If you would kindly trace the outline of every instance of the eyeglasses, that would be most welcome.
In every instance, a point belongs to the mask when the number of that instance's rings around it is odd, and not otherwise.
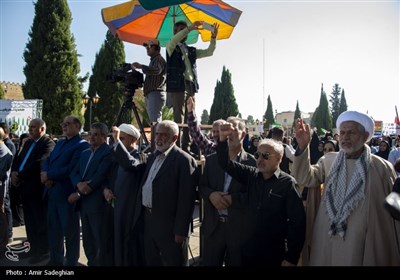
[[[68,122],[62,122],[61,124],[60,122],[61,127],[66,127],[70,125],[72,123]]]
[[[254,153],[255,160],[256,159],[257,159],[261,156],[264,158],[262,159],[268,160],[270,156],[272,156],[271,154],[267,152],[261,153],[257,151]]]
[[[90,132],[89,130],[88,135],[91,136],[96,137],[102,135],[100,133],[94,132]]]
[[[323,151],[326,152],[332,152],[335,150],[332,148],[324,148]]]
[[[146,45],[145,48],[148,49],[152,48],[152,47],[156,45]]]

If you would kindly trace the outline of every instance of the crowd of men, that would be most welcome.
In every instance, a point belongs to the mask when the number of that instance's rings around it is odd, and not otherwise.
[[[81,124],[77,117],[67,115],[61,124],[64,137],[55,142],[46,135],[46,123],[41,119],[33,119],[29,125],[29,136],[15,156],[5,144],[5,132],[0,128],[1,192],[6,195],[9,185],[20,190],[27,236],[30,243],[29,262],[35,264],[49,258],[48,266],[76,266],[79,258],[80,235],[89,266],[188,266],[188,242],[197,189],[205,205],[201,228],[204,239],[201,261],[204,266],[250,266],[341,265],[400,265],[399,242],[399,224],[383,206],[384,198],[391,192],[396,176],[392,163],[372,153],[368,143],[374,131],[373,121],[365,114],[349,111],[342,113],[337,122],[340,150],[330,150],[314,164],[310,163],[310,146],[313,132],[300,118],[297,123],[295,140],[297,144],[288,173],[280,167],[287,149],[277,137],[261,139],[254,154],[246,152],[243,145],[247,130],[244,121],[234,116],[215,122],[212,129],[212,137],[208,138],[200,129],[194,111],[194,99],[188,99],[188,132],[205,156],[202,175],[195,159],[176,145],[179,135],[178,124],[168,120],[160,121],[155,128],[154,139],[155,150],[147,157],[140,153],[137,146],[140,133],[132,124],[124,124],[111,128],[114,144],[107,144],[108,128],[104,123],[92,123],[87,142],[80,136]],[[8,224],[4,208],[4,195],[1,195],[1,243],[3,250],[8,238]],[[304,187],[318,192],[309,192],[307,199],[316,194],[320,197],[317,204],[308,203],[305,210],[300,191]],[[307,213],[312,205],[314,215],[310,221]]]
[[[209,47],[202,51],[185,44],[188,32],[202,28],[202,22],[196,22],[189,26],[184,22],[177,22],[174,27],[174,37],[167,43],[167,63],[160,54],[160,42],[154,39],[144,43],[150,59],[149,67],[134,61],[131,67],[141,69],[146,75],[144,90],[148,110],[154,131],[153,143],[155,148],[150,155],[143,155],[137,147],[141,133],[131,124],[123,124],[109,128],[103,123],[95,123],[91,125],[87,140],[80,135],[81,123],[77,116],[66,116],[61,123],[63,138],[55,142],[46,133],[46,122],[41,119],[32,119],[29,125],[29,136],[22,141],[17,151],[8,138],[8,127],[0,127],[0,259],[12,236],[12,221],[8,195],[10,188],[17,191],[22,203],[27,237],[30,244],[29,263],[36,264],[48,259],[48,266],[77,266],[80,252],[80,233],[88,266],[188,266],[188,243],[197,190],[204,206],[201,229],[203,237],[201,264],[205,266],[280,266],[315,265],[329,266],[400,265],[400,223],[384,207],[385,198],[391,193],[397,175],[383,145],[381,154],[375,155],[368,144],[374,133],[374,123],[368,115],[353,111],[343,112],[337,120],[338,137],[321,143],[307,124],[297,119],[294,148],[281,128],[272,128],[268,137],[254,138],[250,145],[244,143],[247,138],[245,121],[235,116],[213,122],[211,136],[207,137],[200,128],[195,113],[195,94],[198,89],[196,66],[196,59],[213,55],[219,25],[214,24]],[[201,169],[189,149],[190,138],[205,157]],[[161,109],[168,100],[174,111],[174,121],[162,120]],[[316,140],[322,149],[316,157],[311,145]],[[107,141],[108,131],[112,132],[112,145]],[[187,123],[187,127],[180,131],[178,124]],[[309,189],[307,196],[301,194],[302,189]],[[165,90],[172,95],[167,99]]]

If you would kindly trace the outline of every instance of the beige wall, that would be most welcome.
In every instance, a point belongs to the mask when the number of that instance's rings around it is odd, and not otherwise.
[[[5,99],[22,100],[24,100],[24,98],[22,90],[22,85],[17,83],[4,82],[0,82],[0,85],[5,92]]]

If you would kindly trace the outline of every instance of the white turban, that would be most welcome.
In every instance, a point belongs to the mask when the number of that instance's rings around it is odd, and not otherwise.
[[[367,141],[367,142],[373,137],[374,133],[374,127],[375,125],[373,120],[367,115],[359,112],[353,111],[346,111],[342,113],[341,113],[338,118],[336,122],[336,126],[339,130],[340,128],[341,123],[348,121],[353,121],[358,123],[362,125],[369,134]]]
[[[139,139],[140,135],[140,134],[139,130],[132,125],[130,124],[126,124],[124,123],[119,126],[120,131],[121,131],[136,138],[137,139]]]

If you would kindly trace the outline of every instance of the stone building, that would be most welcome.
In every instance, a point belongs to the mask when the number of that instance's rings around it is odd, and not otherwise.
[[[18,83],[15,83],[2,81],[0,84],[1,88],[3,89],[5,93],[5,97],[4,99],[23,100],[24,100],[24,98],[22,90],[22,85]]]

